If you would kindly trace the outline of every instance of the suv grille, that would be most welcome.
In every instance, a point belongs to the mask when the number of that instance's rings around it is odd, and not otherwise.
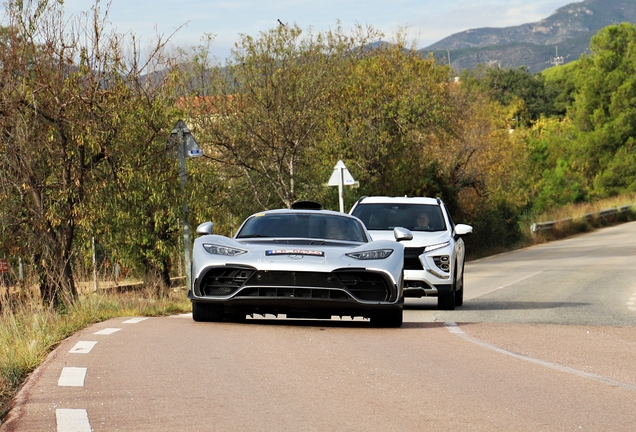
[[[418,248],[405,248],[404,255],[404,270],[423,270],[423,267],[420,260],[419,261],[419,256],[424,253],[424,247]]]

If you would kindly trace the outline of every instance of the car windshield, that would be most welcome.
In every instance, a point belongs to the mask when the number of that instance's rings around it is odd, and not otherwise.
[[[403,227],[415,231],[445,231],[447,228],[442,212],[441,207],[437,205],[417,204],[372,203],[367,204],[361,203],[353,210],[352,214],[362,220],[368,230],[391,230],[396,227]]]
[[[297,213],[264,213],[252,216],[245,223],[235,237],[239,239],[260,237],[279,238],[311,238],[363,242],[367,242],[363,227],[357,220],[349,217],[318,213],[299,212]]]

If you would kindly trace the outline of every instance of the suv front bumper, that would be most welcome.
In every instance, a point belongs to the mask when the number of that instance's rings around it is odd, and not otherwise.
[[[424,253],[424,248],[405,248],[404,294],[405,297],[415,297],[438,296],[441,294],[449,293],[453,291],[452,278],[452,272],[455,271],[452,264],[453,255],[451,247],[449,246],[436,250]]]
[[[404,290],[404,297],[436,297],[441,294],[450,293],[453,288],[452,284],[445,280],[438,279],[437,283],[426,278],[425,271],[405,271]]]

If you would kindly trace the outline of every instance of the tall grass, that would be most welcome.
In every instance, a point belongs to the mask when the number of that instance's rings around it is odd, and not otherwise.
[[[29,374],[37,368],[57,345],[67,337],[91,324],[115,317],[136,316],[159,316],[185,312],[189,312],[191,307],[183,291],[161,296],[157,295],[156,290],[137,290],[132,292],[115,294],[95,293],[81,294],[79,298],[61,311],[43,307],[35,295],[23,295],[17,300],[5,293],[0,304],[2,308],[0,315],[0,419],[6,415],[9,403]]]

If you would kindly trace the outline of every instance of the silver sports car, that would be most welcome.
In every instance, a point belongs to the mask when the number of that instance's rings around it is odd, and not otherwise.
[[[290,318],[329,319],[333,316],[368,317],[373,325],[385,327],[398,327],[402,325],[404,248],[400,241],[412,239],[412,234],[407,229],[395,228],[394,239],[373,241],[362,222],[353,216],[333,211],[323,210],[317,203],[301,202],[288,209],[264,211],[248,217],[233,238],[213,234],[213,225],[210,221],[202,224],[196,229],[199,236],[194,243],[192,261],[192,286],[188,293],[195,321],[242,320],[248,315],[283,314]]]

